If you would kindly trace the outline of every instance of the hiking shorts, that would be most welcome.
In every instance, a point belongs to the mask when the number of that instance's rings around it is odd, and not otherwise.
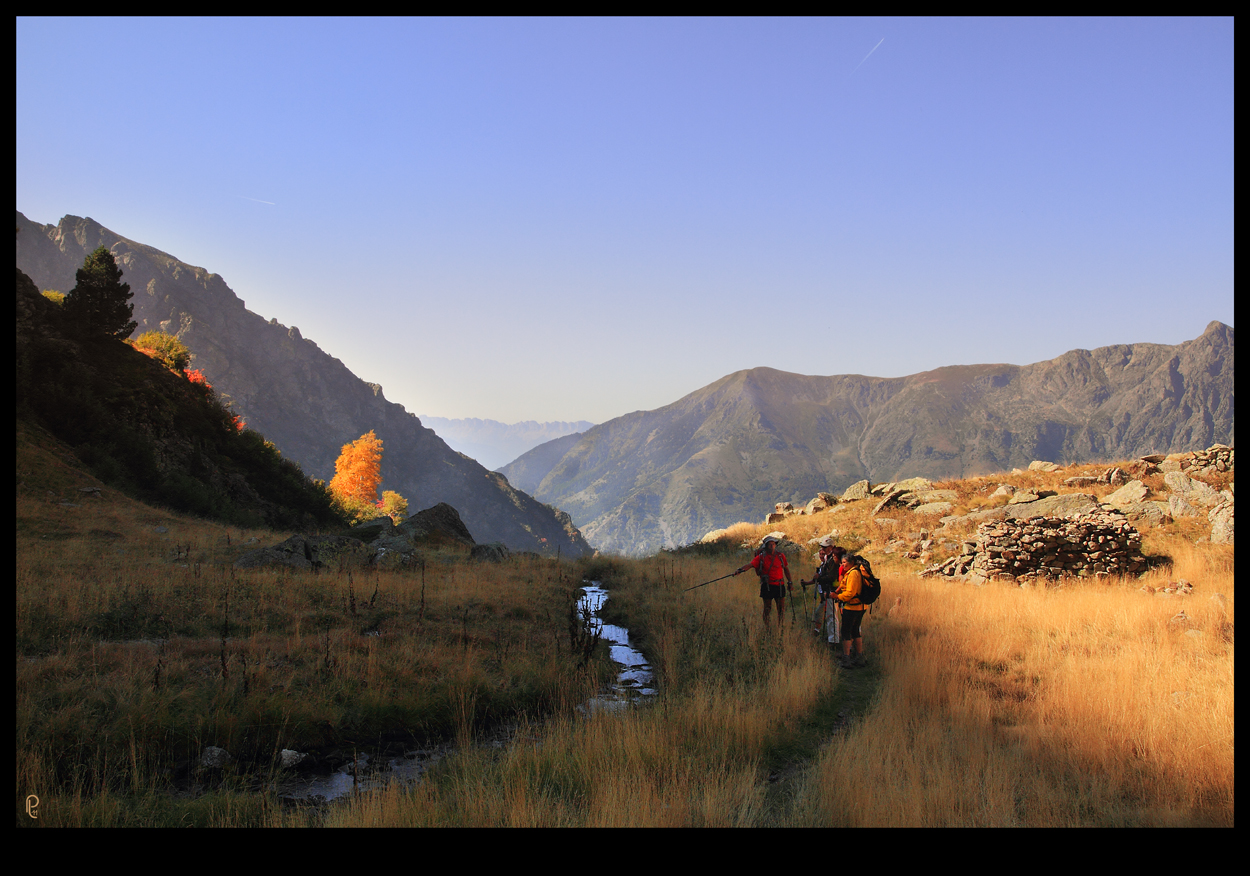
[[[760,597],[766,600],[770,599],[783,600],[785,595],[785,588],[781,585],[772,585],[761,582],[760,589]]]
[[[848,608],[842,612],[842,640],[861,638],[860,626],[865,612],[864,610],[852,610]]]

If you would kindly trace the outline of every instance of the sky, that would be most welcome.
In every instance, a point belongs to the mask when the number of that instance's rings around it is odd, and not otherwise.
[[[1212,319],[1233,325],[1233,24],[1231,19],[135,19],[16,19],[16,208],[37,223],[76,214],[221,275],[253,312],[292,326],[415,414],[502,420],[603,420],[664,406],[732,372],[761,365],[803,374],[900,376],[953,364],[1041,362],[1072,349],[1140,342],[1175,344],[1197,337]]]

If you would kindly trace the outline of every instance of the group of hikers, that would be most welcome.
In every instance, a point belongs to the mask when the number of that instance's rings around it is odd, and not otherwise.
[[[871,579],[871,571],[865,573],[863,562],[835,543],[831,537],[827,536],[819,540],[818,569],[811,581],[799,581],[802,588],[813,584],[817,587],[813,616],[814,633],[825,633],[830,647],[841,646],[841,667],[853,670],[865,664],[861,625],[865,611],[872,600],[867,597],[866,576]],[[763,601],[763,619],[766,626],[770,626],[770,605],[775,607],[779,630],[784,616],[784,602],[787,592],[794,599],[793,583],[785,554],[778,550],[777,537],[770,535],[765,538],[761,549],[750,562],[735,571],[735,576],[754,568],[760,578],[760,595]]]

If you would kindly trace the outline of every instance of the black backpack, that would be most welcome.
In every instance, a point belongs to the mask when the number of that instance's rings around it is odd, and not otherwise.
[[[862,605],[871,605],[877,601],[881,593],[881,582],[873,573],[869,561],[859,556],[851,556],[851,567],[858,567],[861,573],[862,583],[858,599]]]

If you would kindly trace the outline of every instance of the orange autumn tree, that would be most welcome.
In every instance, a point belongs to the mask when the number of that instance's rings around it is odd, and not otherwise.
[[[392,506],[401,501],[406,511],[407,502],[396,493],[388,490],[383,500],[379,500],[378,491],[382,478],[380,469],[383,449],[383,443],[372,430],[354,442],[344,445],[335,466],[337,472],[328,486],[339,503],[355,521],[370,519],[387,514],[394,517]]]
[[[331,491],[342,500],[375,504],[378,498],[377,491],[382,479],[380,471],[383,443],[372,430],[354,442],[344,445],[335,465],[336,473],[330,484]]]

